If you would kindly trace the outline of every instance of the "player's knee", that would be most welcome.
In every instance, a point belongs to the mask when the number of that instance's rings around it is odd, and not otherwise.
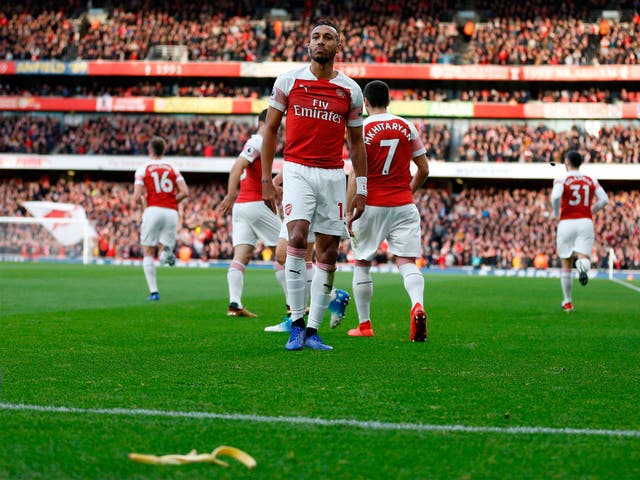
[[[318,250],[316,252],[316,256],[317,262],[330,265],[334,265],[337,260],[338,248],[328,247],[322,251]]]
[[[307,234],[296,229],[292,232],[290,232],[288,245],[297,248],[306,249],[307,245]]]

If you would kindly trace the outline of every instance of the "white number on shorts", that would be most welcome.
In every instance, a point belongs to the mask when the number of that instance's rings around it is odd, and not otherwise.
[[[390,169],[391,163],[394,157],[395,152],[399,142],[399,139],[390,139],[386,140],[380,140],[380,146],[385,147],[390,147],[382,169],[382,175],[388,175]]]
[[[153,179],[156,193],[164,192],[169,193],[173,191],[174,187],[172,180],[168,178],[169,172],[168,170],[164,170],[160,178],[157,170],[150,173]]]
[[[567,203],[571,206],[575,206],[579,205],[583,201],[585,206],[589,206],[589,185],[584,184],[582,185],[570,185],[570,189],[572,190],[572,196]],[[584,188],[584,197],[582,197],[580,192],[580,188]]]

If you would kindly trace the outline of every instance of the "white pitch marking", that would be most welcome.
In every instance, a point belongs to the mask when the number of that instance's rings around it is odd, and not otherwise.
[[[618,284],[636,291],[639,292],[640,292],[640,287],[635,286],[621,280],[615,278],[611,278],[610,280]]]
[[[499,427],[455,425],[442,425],[407,423],[396,423],[373,421],[363,421],[347,419],[328,419],[301,417],[267,416],[240,414],[228,414],[204,412],[190,412],[116,408],[109,409],[93,408],[84,408],[57,406],[44,406],[21,404],[0,403],[0,410],[27,411],[54,413],[88,414],[186,418],[247,421],[249,422],[266,423],[299,424],[317,426],[345,426],[377,430],[456,432],[471,433],[492,433],[518,435],[542,434],[553,435],[628,437],[640,438],[640,430],[590,429],[573,428],[531,427],[524,426],[516,427]]]

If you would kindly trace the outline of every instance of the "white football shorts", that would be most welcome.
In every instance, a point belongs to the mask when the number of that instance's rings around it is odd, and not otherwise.
[[[594,229],[592,220],[587,218],[582,218],[578,219],[568,219],[559,221],[557,228],[557,238],[556,236],[557,249],[559,258],[564,259],[570,258],[574,252],[580,253],[590,257],[592,253],[594,238]]]
[[[140,243],[144,246],[156,246],[159,242],[173,249],[177,241],[178,213],[175,209],[152,206],[146,208],[143,213],[141,228],[141,238]]]
[[[292,220],[308,220],[314,232],[329,235],[339,236],[343,238],[348,238],[345,221],[346,197],[346,177],[343,169],[326,169],[306,166],[292,162],[285,161],[283,169],[283,195],[282,204],[285,217],[283,222],[287,223]]]
[[[388,243],[388,251],[392,254],[398,256],[419,258],[421,254],[421,229],[419,213],[414,203],[400,206],[390,207],[373,206],[367,205],[362,216],[352,224],[354,235],[351,240],[352,247],[355,259],[360,260],[372,260],[380,244],[386,239]]]
[[[280,217],[268,208],[263,201],[255,201],[251,202],[235,203],[232,212],[232,242],[234,247],[241,244],[247,244],[256,247],[258,238],[262,241],[265,246],[276,246],[278,241],[279,234],[282,223]]]

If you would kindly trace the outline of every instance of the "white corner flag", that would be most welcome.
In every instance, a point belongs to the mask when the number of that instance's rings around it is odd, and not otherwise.
[[[97,235],[94,229],[89,225],[84,208],[78,205],[67,203],[62,203],[46,201],[28,201],[20,203],[30,214],[37,218],[42,220],[43,225],[56,239],[60,243],[66,246],[73,245],[85,239],[85,228],[89,229],[87,233],[89,237],[96,237]]]

